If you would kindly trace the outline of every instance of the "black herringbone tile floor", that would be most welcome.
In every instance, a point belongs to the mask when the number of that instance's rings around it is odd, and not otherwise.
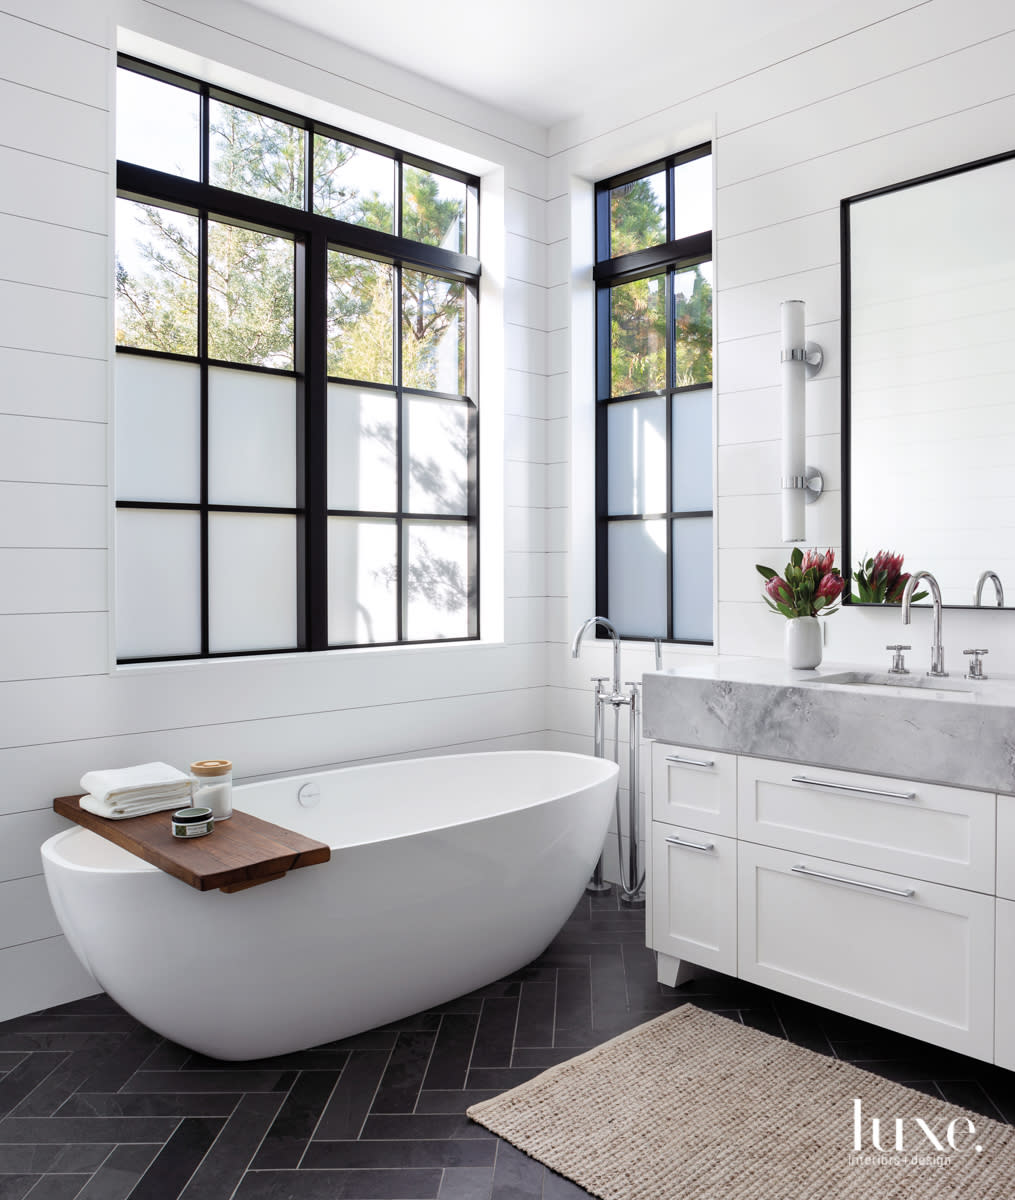
[[[587,1194],[465,1118],[465,1108],[687,1000],[813,1049],[860,1063],[866,1068],[1001,1120],[1015,1120],[1015,1075],[714,973],[675,991],[656,984],[653,956],[644,947],[642,912],[623,910],[609,897],[583,900],[547,951],[529,967],[470,995],[367,1034],[281,1058],[237,1064],[208,1059],[159,1038],[102,995],[0,1024],[0,1200],[377,1200],[575,1200]]]

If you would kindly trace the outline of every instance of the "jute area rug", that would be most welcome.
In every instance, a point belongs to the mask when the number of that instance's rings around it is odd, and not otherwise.
[[[602,1200],[1011,1200],[1015,1197],[1015,1132],[1008,1126],[687,1004],[556,1067],[510,1091],[467,1109],[471,1118]]]

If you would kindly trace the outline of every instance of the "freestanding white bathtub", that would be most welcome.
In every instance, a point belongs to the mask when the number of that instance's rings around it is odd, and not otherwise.
[[[552,752],[494,752],[397,761],[241,786],[234,790],[234,807],[330,844],[331,862],[292,871],[284,878],[233,894],[197,891],[80,826],[53,836],[41,847],[45,876],[56,914],[72,948],[100,986],[133,1015],[160,1034],[201,1053],[230,1061],[276,1055],[349,1036],[451,999],[518,969],[542,953],[576,904],[603,845],[616,785],[617,765],[587,756]]]

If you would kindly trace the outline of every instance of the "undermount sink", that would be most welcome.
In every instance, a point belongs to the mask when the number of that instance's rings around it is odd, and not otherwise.
[[[965,700],[975,698],[975,685],[961,678],[937,677],[924,674],[893,674],[889,672],[849,671],[822,676],[821,684],[877,689],[880,693],[891,693],[929,699]]]

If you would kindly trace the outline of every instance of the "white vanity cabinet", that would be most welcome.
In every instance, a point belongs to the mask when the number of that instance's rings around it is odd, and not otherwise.
[[[730,974],[736,973],[736,816],[737,756],[658,743],[652,745],[652,826],[650,840],[647,925],[651,944],[659,953],[659,979],[671,985],[679,979],[682,960]]]
[[[995,907],[995,794],[709,751],[654,742],[653,767],[650,946],[659,952],[659,980],[668,983],[687,977],[689,964],[704,965],[981,1059],[995,1059]],[[997,1061],[1015,1067],[1015,970],[1008,979],[997,973],[999,1019],[1003,1002],[1013,1015],[1010,1044],[998,1041]],[[998,917],[998,938],[1007,927],[1015,963],[1015,798],[1011,798],[1012,878],[1010,913]],[[730,835],[730,800],[716,804],[716,794],[727,795],[735,783],[735,824]],[[683,759],[722,763],[709,768],[681,764]],[[685,848],[691,839],[710,846],[710,851]],[[679,810],[682,825],[667,819]]]
[[[1015,1071],[1015,796],[999,795],[997,813],[997,894],[995,913],[995,1034],[994,1061],[999,1065]]]

